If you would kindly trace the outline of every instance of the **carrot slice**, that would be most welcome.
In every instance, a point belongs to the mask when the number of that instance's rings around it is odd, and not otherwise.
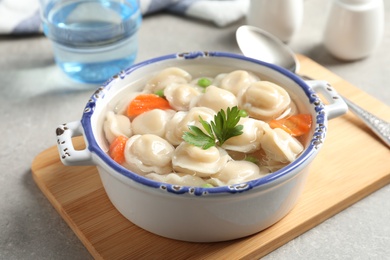
[[[109,150],[109,154],[112,159],[118,163],[121,164],[125,162],[125,158],[124,154],[126,142],[127,142],[128,138],[124,136],[118,136],[110,145]]]
[[[301,136],[309,132],[312,124],[312,119],[311,115],[307,114],[298,114],[290,117],[276,120],[275,119],[270,121],[269,124],[271,128],[280,128],[287,132],[288,133],[293,136]]]
[[[127,115],[131,118],[139,115],[145,112],[155,109],[163,109],[161,110],[171,109],[169,102],[165,99],[155,94],[141,94],[131,101],[127,109]]]

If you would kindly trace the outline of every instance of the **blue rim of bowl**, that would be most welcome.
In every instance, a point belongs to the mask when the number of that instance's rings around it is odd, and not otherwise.
[[[110,79],[99,88],[96,91],[91,97],[85,108],[81,121],[84,130],[84,134],[88,144],[88,148],[91,152],[96,154],[105,163],[114,170],[132,180],[146,186],[163,190],[173,194],[192,194],[197,196],[214,194],[217,195],[237,193],[241,193],[258,187],[266,185],[290,173],[301,166],[304,162],[311,159],[318,151],[321,147],[326,134],[327,123],[326,110],[324,105],[312,88],[307,85],[303,80],[291,72],[281,67],[237,54],[224,52],[208,52],[199,51],[195,52],[191,52],[171,54],[144,61],[134,65],[116,75]],[[113,161],[99,146],[93,134],[91,120],[92,115],[99,100],[104,98],[106,92],[110,89],[112,84],[117,80],[123,79],[134,71],[150,64],[166,60],[175,59],[189,59],[208,58],[211,57],[221,57],[242,60],[270,68],[290,78],[302,88],[316,112],[316,127],[312,138],[308,146],[296,160],[281,169],[260,178],[243,183],[226,186],[208,188],[176,185],[155,181],[134,173]]]

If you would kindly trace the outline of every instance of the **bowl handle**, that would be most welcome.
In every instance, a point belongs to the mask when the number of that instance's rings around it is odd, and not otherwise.
[[[328,102],[325,106],[325,108],[327,112],[327,118],[330,119],[340,116],[344,114],[348,111],[348,109],[347,105],[343,99],[329,83],[325,81],[317,80],[309,80],[311,81],[306,81],[306,82],[309,86],[313,88],[313,90],[321,94],[321,98],[322,96]]]
[[[72,137],[83,135],[83,131],[82,126],[80,121],[75,121],[58,126],[56,130],[57,140],[57,146],[61,161],[65,165],[73,166],[74,165],[93,165],[92,159],[92,155],[90,151],[86,148],[82,150],[76,150],[72,142]]]

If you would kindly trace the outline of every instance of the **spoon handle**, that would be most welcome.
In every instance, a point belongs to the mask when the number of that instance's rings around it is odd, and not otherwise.
[[[379,118],[357,105],[351,101],[344,97],[342,97],[351,112],[352,112],[364,122],[389,148],[390,146],[390,123]],[[310,77],[305,75],[298,75],[305,80],[312,80],[314,79]]]
[[[387,144],[386,145],[390,147],[390,123],[387,122],[379,118],[365,110],[351,101],[343,97],[344,100],[348,106],[350,110],[366,124],[378,137],[382,139],[382,141]]]

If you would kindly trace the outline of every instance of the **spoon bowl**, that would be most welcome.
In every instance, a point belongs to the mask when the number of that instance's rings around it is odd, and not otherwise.
[[[276,37],[268,32],[253,26],[245,25],[238,28],[236,32],[236,39],[239,47],[243,54],[248,57],[270,63],[280,66],[296,74],[299,69],[299,62],[294,53],[291,49]],[[379,118],[360,107],[344,97],[343,98],[350,111],[354,113],[358,117],[388,146],[390,147],[390,123],[387,122]],[[311,79],[306,76],[300,76],[306,79]]]
[[[273,35],[262,29],[252,26],[242,26],[237,29],[236,34],[236,38],[240,49],[245,56],[266,62],[273,64],[276,64],[291,71],[295,73],[295,72],[299,70],[299,62],[294,54],[290,48],[286,48],[286,46],[283,42]]]

